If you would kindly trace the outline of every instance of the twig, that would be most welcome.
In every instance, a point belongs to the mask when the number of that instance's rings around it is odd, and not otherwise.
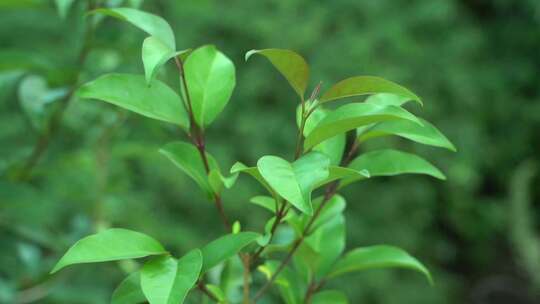
[[[205,286],[203,281],[199,281],[199,282],[197,285],[197,287],[201,292],[214,301],[219,303],[219,299],[212,294]]]

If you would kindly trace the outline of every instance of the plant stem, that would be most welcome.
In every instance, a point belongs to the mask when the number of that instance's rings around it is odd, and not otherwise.
[[[322,210],[328,201],[336,194],[339,185],[339,181],[336,181],[327,186],[323,200],[306,226],[300,236],[296,239],[287,255],[282,261],[274,273],[271,277],[263,286],[257,293],[254,298],[254,303],[261,298],[267,290],[277,278],[277,277],[290,261],[294,255],[297,250],[304,241],[305,237],[309,236],[311,228],[320,214]],[[356,153],[359,147],[359,145],[356,140],[351,146],[345,157],[342,162],[341,161],[342,166],[347,166],[350,162]]]
[[[58,130],[66,109],[67,109],[79,83],[83,65],[91,48],[95,28],[91,23],[91,21],[87,21],[84,36],[84,43],[76,61],[77,71],[70,89],[68,93],[64,98],[60,100],[60,106],[56,108],[51,117],[48,124],[48,128],[38,137],[31,154],[15,178],[20,181],[25,181],[30,177],[34,168],[39,162],[47,150],[51,140]]]
[[[249,304],[250,302],[250,255],[248,254],[243,254],[245,255],[241,255],[241,257],[243,264],[243,304]]]
[[[214,296],[205,286],[203,281],[199,281],[198,285],[197,283],[197,288],[204,294],[211,299],[216,302],[219,302],[219,299]]]
[[[204,131],[196,122],[194,117],[192,105],[185,76],[184,66],[181,60],[177,57],[175,57],[175,63],[179,73],[182,95],[189,116],[190,124],[189,136],[191,139],[193,144],[197,149],[203,162],[207,176],[210,172],[210,168],[208,159],[206,153],[206,149]],[[220,194],[214,193],[214,201],[221,219],[225,227],[229,231],[231,228],[230,223],[226,215]]]

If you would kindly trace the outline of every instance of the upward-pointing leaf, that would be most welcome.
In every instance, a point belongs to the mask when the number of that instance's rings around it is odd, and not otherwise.
[[[252,50],[246,53],[245,57],[246,61],[254,54],[259,54],[267,58],[282,75],[286,78],[289,83],[301,98],[303,101],[309,78],[309,67],[303,57],[292,51],[284,49],[264,49],[260,50]]]
[[[126,229],[112,228],[84,238],[75,243],[60,260],[51,272],[54,273],[67,266],[74,264],[100,262],[139,258],[154,255],[166,254],[166,251],[159,242],[144,234]]]
[[[177,260],[170,256],[162,256],[154,258],[145,264],[141,271],[141,286],[144,293],[150,304],[174,304],[183,303],[187,294],[197,281],[202,267],[202,254],[200,250],[196,249],[191,251],[177,261]]]
[[[257,164],[260,173],[272,188],[281,196],[301,211],[307,214],[312,214],[313,211],[311,203],[311,192],[315,186],[327,178],[329,174],[328,170],[330,162],[327,156],[319,152],[312,152],[291,163],[277,156],[264,156],[260,158]]]
[[[118,106],[148,117],[177,124],[185,129],[189,129],[189,122],[187,114],[178,95],[174,91],[161,81],[155,80],[151,86],[147,86],[143,76],[130,74],[106,74],[82,86],[78,91],[78,96],[82,98],[89,98],[101,100]]]
[[[262,235],[252,232],[240,232],[235,234],[228,234],[209,243],[203,248],[202,247],[203,261],[202,274],[222,262],[232,257],[236,254],[243,248],[253,242]]]
[[[390,149],[383,149],[362,154],[352,161],[349,167],[358,170],[366,170],[370,173],[371,177],[380,176],[392,176],[402,174],[424,174],[432,176],[436,178],[444,180],[445,176],[442,172],[427,161],[417,155]],[[355,177],[343,179],[341,186],[345,186],[359,179]]]
[[[156,37],[162,41],[168,48],[175,50],[176,46],[174,34],[170,26],[163,18],[146,12],[131,8],[112,8],[110,9],[97,9],[91,12],[94,13],[99,13],[111,16],[126,21],[130,23],[151,35]]]
[[[138,271],[131,274],[120,283],[118,287],[114,290],[111,301],[111,304],[137,304],[146,302],[146,298],[141,289],[140,282],[140,274]]]
[[[425,275],[429,282],[432,283],[432,279],[428,270],[416,259],[400,248],[386,245],[378,245],[374,246],[359,248],[353,250],[349,252],[340,260],[334,266],[328,277],[335,277],[350,272],[376,268],[405,268],[417,271]]]
[[[190,50],[175,51],[175,50],[170,48],[163,42],[158,38],[151,36],[146,38],[143,42],[142,49],[142,59],[144,67],[145,73],[145,77],[148,84],[150,84],[152,80],[159,70],[160,67],[164,64],[170,59],[174,57],[183,55],[188,53]]]
[[[177,166],[195,181],[208,196],[211,197],[213,190],[209,181],[205,166],[200,154],[196,147],[190,144],[183,142],[173,142],[166,145],[160,149],[160,152],[172,161]],[[217,162],[210,154],[206,153],[210,169],[211,170],[219,170]]]
[[[334,100],[348,97],[373,94],[382,93],[389,93],[409,98],[421,104],[423,103],[419,97],[407,89],[397,84],[379,77],[369,76],[358,76],[345,79],[337,83],[324,93],[320,99],[320,103],[323,103]]]
[[[235,84],[235,67],[231,60],[222,53],[217,50],[215,46],[211,45],[207,45],[194,50],[186,60],[184,66],[189,96],[191,100],[195,121],[202,127],[209,125],[225,107],[231,97]]]
[[[408,120],[417,124],[421,124],[419,120],[412,114],[402,108],[395,106],[381,106],[376,104],[364,103],[350,103],[340,107],[326,116],[305,139],[304,146],[304,150],[306,151],[325,140],[337,135],[364,125],[368,125],[372,123],[393,120]]]
[[[420,118],[419,119],[422,125],[408,121],[403,120],[389,121],[383,122],[376,124],[368,130],[358,135],[358,140],[362,142],[372,138],[392,135],[396,135],[419,143],[448,149],[452,151],[456,151],[455,147],[437,128],[427,121]]]

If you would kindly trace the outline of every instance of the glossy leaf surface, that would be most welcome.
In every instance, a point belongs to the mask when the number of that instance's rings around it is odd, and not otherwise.
[[[202,273],[204,273],[213,267],[237,254],[241,249],[253,242],[260,237],[260,234],[252,232],[240,232],[236,234],[229,234],[221,237],[209,243],[202,249],[203,261]]]

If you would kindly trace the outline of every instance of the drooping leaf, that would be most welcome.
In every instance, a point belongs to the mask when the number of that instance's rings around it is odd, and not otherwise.
[[[72,5],[74,1],[75,0],[55,0],[55,3],[59,14],[62,19],[65,19],[69,10]]]
[[[380,176],[392,176],[402,174],[425,174],[443,180],[446,178],[442,172],[427,161],[416,155],[400,151],[389,149],[383,149],[369,152],[362,154],[352,161],[349,167],[358,170],[366,170],[370,173],[371,177]],[[343,179],[341,186],[347,185],[357,180],[358,179],[354,177]]]
[[[119,286],[114,290],[111,300],[111,304],[138,304],[146,302],[147,300],[141,289],[140,282],[140,274],[138,271],[131,274],[121,282]]]
[[[394,120],[407,120],[415,123],[422,124],[414,115],[400,107],[394,106],[381,106],[376,104],[364,103],[351,103],[340,107],[326,116],[309,134],[306,138],[304,144],[304,150],[306,151],[327,139],[337,135],[364,125],[368,125],[373,123]]]
[[[456,151],[454,145],[434,126],[426,120],[419,118],[421,125],[409,121],[401,120],[381,122],[375,125],[358,136],[358,140],[362,142],[372,138],[392,135],[396,135],[419,143],[448,149],[452,151]]]
[[[184,66],[189,96],[191,100],[194,117],[197,124],[203,127],[208,126],[226,106],[232,94],[235,84],[235,68],[233,62],[212,45],[207,45],[194,50],[186,60]]]
[[[189,122],[187,113],[183,106],[181,99],[172,89],[162,82],[157,80],[153,81],[152,86],[147,86],[144,77],[140,75],[126,74],[106,74],[80,87],[78,91],[78,96],[82,98],[88,98],[101,100],[129,110],[147,117],[177,124],[185,129],[189,129]]]
[[[304,213],[312,215],[313,211],[311,204],[311,192],[317,184],[326,179],[328,175],[329,160],[327,156],[319,152],[312,152],[291,163],[277,156],[264,156],[260,158],[257,164],[260,173],[268,183],[278,194]]]
[[[324,290],[326,291],[319,292],[317,293],[313,296],[311,304],[326,304],[330,303],[335,304],[347,304],[349,303],[347,298],[343,292],[335,290]]]
[[[220,263],[232,257],[236,254],[243,248],[253,242],[262,235],[252,232],[241,232],[236,234],[229,234],[221,237],[209,243],[202,249],[203,261],[202,274]]]
[[[246,61],[254,54],[258,54],[267,58],[274,66],[287,80],[292,87],[303,101],[309,78],[309,67],[303,57],[292,51],[284,49],[263,49],[261,50],[252,50],[246,53],[245,57]]]
[[[259,171],[257,167],[248,167],[242,163],[241,162],[237,162],[231,167],[230,172],[231,174],[244,173],[245,173],[251,176],[267,189],[270,194],[276,199],[278,198],[278,195],[266,181],[262,176]]]
[[[205,166],[200,154],[196,147],[190,144],[183,142],[172,142],[174,143],[169,143],[160,149],[160,152],[168,158],[185,173],[192,178],[209,197],[214,193],[206,172]],[[216,160],[211,155],[207,153],[206,154],[210,170],[219,170]]]
[[[54,273],[67,266],[75,264],[111,261],[138,258],[154,255],[159,255],[167,253],[160,243],[145,234],[129,230],[117,228],[112,228],[84,238],[75,243],[57,263],[51,272]]]
[[[188,54],[190,50],[175,51],[169,47],[163,42],[160,39],[153,36],[149,36],[143,41],[142,50],[142,59],[145,72],[145,78],[148,86],[159,70],[166,62],[172,58]]]
[[[170,256],[162,256],[154,258],[146,263],[141,271],[141,287],[146,297],[151,304],[181,304],[190,290],[198,280],[202,265],[202,254],[200,250],[196,249],[191,251],[177,261],[177,260]]]
[[[338,99],[355,96],[366,95],[381,93],[388,93],[408,98],[422,104],[421,99],[416,95],[407,89],[397,84],[379,77],[369,76],[358,76],[354,77],[348,78],[337,83],[324,93],[320,99],[320,103],[323,103]]]
[[[430,283],[432,283],[432,279],[428,270],[416,259],[403,250],[394,246],[382,245],[377,245],[373,246],[365,247],[355,249],[349,252],[335,264],[329,276],[330,277],[335,277],[347,273],[355,271],[360,271],[368,269],[381,268],[404,268],[414,270],[424,274]]]
[[[132,8],[114,8],[106,9],[102,8],[92,11],[92,13],[99,13],[111,16],[128,22],[146,32],[152,36],[154,36],[161,40],[169,49],[175,50],[176,46],[174,34],[169,24],[161,17],[139,10]]]

